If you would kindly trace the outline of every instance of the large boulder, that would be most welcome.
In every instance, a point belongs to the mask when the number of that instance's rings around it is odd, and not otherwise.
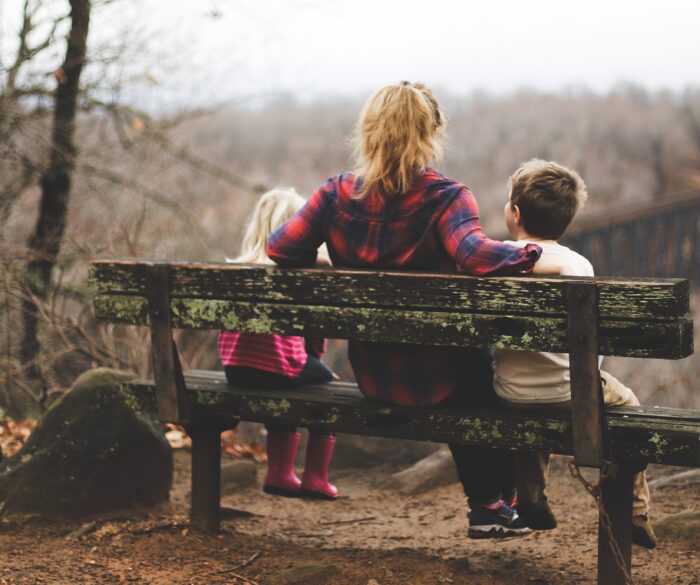
[[[381,486],[387,489],[393,489],[407,495],[419,494],[440,487],[458,482],[455,465],[450,450],[444,446],[432,454],[416,463],[412,466],[390,476]]]
[[[384,465],[404,466],[412,464],[428,456],[439,449],[439,445],[434,443],[346,434],[339,434],[335,445],[335,449],[331,465],[333,469],[350,468],[366,468]]]
[[[58,516],[76,516],[108,511],[133,505],[151,505],[168,499],[173,475],[172,452],[158,423],[149,415],[140,411],[137,401],[125,384],[134,374],[104,368],[86,371],[76,380],[71,389],[51,406],[22,449],[0,465],[0,512],[22,512]]]
[[[686,511],[670,515],[654,523],[655,531],[660,538],[681,540],[687,543],[696,543],[700,544],[700,510],[686,510]]]

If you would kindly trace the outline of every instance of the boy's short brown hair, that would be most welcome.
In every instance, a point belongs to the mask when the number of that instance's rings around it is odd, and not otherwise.
[[[509,180],[510,192],[510,206],[517,206],[520,210],[522,226],[529,235],[541,238],[556,240],[561,237],[587,198],[587,191],[584,181],[577,172],[552,161],[534,159],[520,165]]]

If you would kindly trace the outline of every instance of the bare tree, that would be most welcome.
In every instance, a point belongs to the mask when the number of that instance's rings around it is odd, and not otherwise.
[[[198,185],[225,185],[240,196],[260,189],[224,166],[215,164],[175,135],[179,127],[218,110],[216,104],[205,110],[186,108],[157,117],[122,101],[130,83],[154,83],[147,67],[153,57],[147,44],[140,43],[132,26],[126,32],[100,38],[88,49],[86,42],[91,16],[104,19],[112,0],[16,0],[21,12],[13,53],[0,55],[0,257],[4,288],[0,292],[0,305],[6,333],[0,343],[4,355],[0,361],[0,382],[6,389],[1,403],[8,406],[8,386],[21,389],[21,395],[44,403],[48,390],[66,383],[68,377],[91,363],[129,364],[142,371],[147,360],[133,354],[132,334],[111,328],[100,332],[90,318],[90,296],[85,292],[85,262],[97,254],[137,255],[147,253],[153,243],[176,239],[172,219],[188,228],[183,230],[205,250],[211,240],[201,226],[198,213],[192,212],[190,183],[178,180],[186,173],[198,175]],[[62,65],[51,64],[59,50],[63,54]],[[95,225],[95,232],[81,228]]]
[[[91,6],[90,0],[70,0],[71,9],[70,18],[71,24],[63,65],[55,74],[57,84],[53,116],[53,126],[49,164],[41,178],[41,196],[37,224],[28,244],[29,252],[25,275],[25,282],[28,290],[42,300],[46,299],[51,282],[51,275],[59,253],[66,226],[71,180],[75,165],[76,149],[74,139],[80,78],[85,61]],[[39,352],[39,342],[37,337],[38,317],[36,304],[29,298],[23,305],[23,337],[21,347],[21,357],[24,363],[33,364]],[[36,377],[39,369],[33,365],[29,371]]]

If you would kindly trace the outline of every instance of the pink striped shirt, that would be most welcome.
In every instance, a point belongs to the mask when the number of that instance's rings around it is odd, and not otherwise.
[[[306,363],[309,355],[320,358],[324,350],[325,341],[321,339],[308,339],[298,336],[285,336],[266,334],[254,334],[224,331],[219,335],[218,346],[221,363],[225,366],[237,366],[253,368],[292,378],[298,377]]]

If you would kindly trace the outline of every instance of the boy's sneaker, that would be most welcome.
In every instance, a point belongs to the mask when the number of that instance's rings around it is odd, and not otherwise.
[[[468,534],[469,538],[501,538],[527,535],[532,531],[518,516],[518,512],[506,504],[502,499],[494,504],[490,505],[476,505],[469,511],[469,527]]]
[[[527,503],[523,502],[518,504],[516,508],[520,518],[527,526],[535,530],[551,530],[557,528],[557,521],[547,501],[532,503]]]
[[[521,520],[529,527],[534,530],[551,530],[557,528],[557,521],[549,504],[546,496],[543,496],[541,501],[531,503],[519,502],[517,490],[513,490],[509,496],[505,500],[508,506],[516,510]]]
[[[657,544],[657,539],[650,521],[647,514],[635,515],[632,519],[632,526],[631,541],[635,544],[648,549],[654,549]]]

